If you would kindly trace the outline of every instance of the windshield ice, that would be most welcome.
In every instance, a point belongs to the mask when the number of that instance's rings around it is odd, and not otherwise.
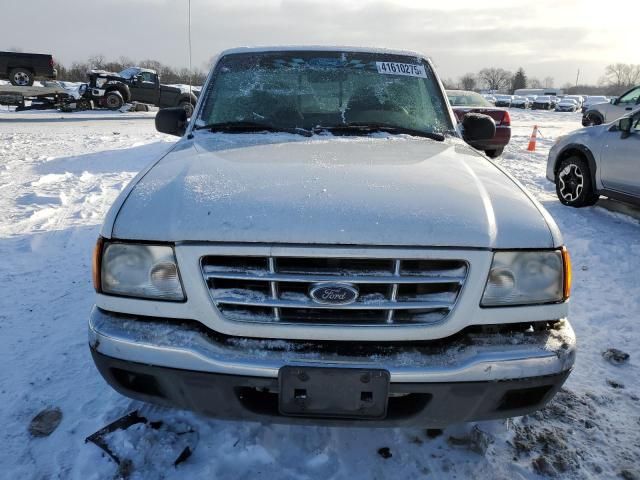
[[[133,77],[139,73],[140,69],[135,67],[131,67],[121,71],[118,75],[123,78],[129,79]]]
[[[225,55],[218,63],[213,78],[205,94],[204,105],[196,121],[197,127],[232,122],[249,122],[284,128],[301,128],[307,129],[355,124],[382,124],[429,132],[450,132],[453,127],[444,98],[429,64],[417,57],[379,53],[316,51],[294,51],[290,52],[245,53]]]

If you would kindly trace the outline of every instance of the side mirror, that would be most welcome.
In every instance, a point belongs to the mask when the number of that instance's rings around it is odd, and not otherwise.
[[[178,136],[183,136],[185,132],[187,123],[187,114],[184,108],[180,107],[173,107],[159,110],[155,118],[155,122],[156,130],[162,133]]]
[[[470,143],[486,140],[488,140],[494,137],[496,132],[496,126],[494,120],[488,115],[473,113],[469,113],[462,119],[463,133],[464,140]]]
[[[621,132],[621,138],[627,138],[630,134],[633,123],[633,118],[629,116],[630,117],[624,117],[619,120],[618,124],[618,128]]]

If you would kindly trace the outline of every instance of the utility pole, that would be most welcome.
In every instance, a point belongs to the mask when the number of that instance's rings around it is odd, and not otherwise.
[[[576,87],[578,86],[580,71],[580,70],[578,67],[576,78]]]

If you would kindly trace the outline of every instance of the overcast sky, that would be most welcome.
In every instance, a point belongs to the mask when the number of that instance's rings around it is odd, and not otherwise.
[[[359,0],[340,1],[298,0],[265,1],[257,0],[192,0],[193,66],[204,68],[209,59],[225,48],[250,45],[311,44],[378,46],[418,50],[432,58],[441,77],[455,79],[467,72],[477,72],[481,67],[494,66],[514,70],[521,65],[529,76],[554,78],[556,87],[575,80],[579,68],[581,82],[595,83],[603,75],[605,66],[612,62],[640,63],[640,0],[627,0],[612,2],[577,0],[465,0],[461,1]],[[187,41],[187,0],[0,0],[2,11],[0,26],[0,49],[19,48],[24,51],[48,52],[66,65],[99,53],[111,58],[155,59],[177,67],[188,66]]]

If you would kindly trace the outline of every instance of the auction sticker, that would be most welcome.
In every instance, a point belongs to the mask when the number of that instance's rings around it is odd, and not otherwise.
[[[377,71],[381,74],[400,75],[418,77],[427,78],[425,67],[421,65],[409,64],[393,62],[376,62]]]

